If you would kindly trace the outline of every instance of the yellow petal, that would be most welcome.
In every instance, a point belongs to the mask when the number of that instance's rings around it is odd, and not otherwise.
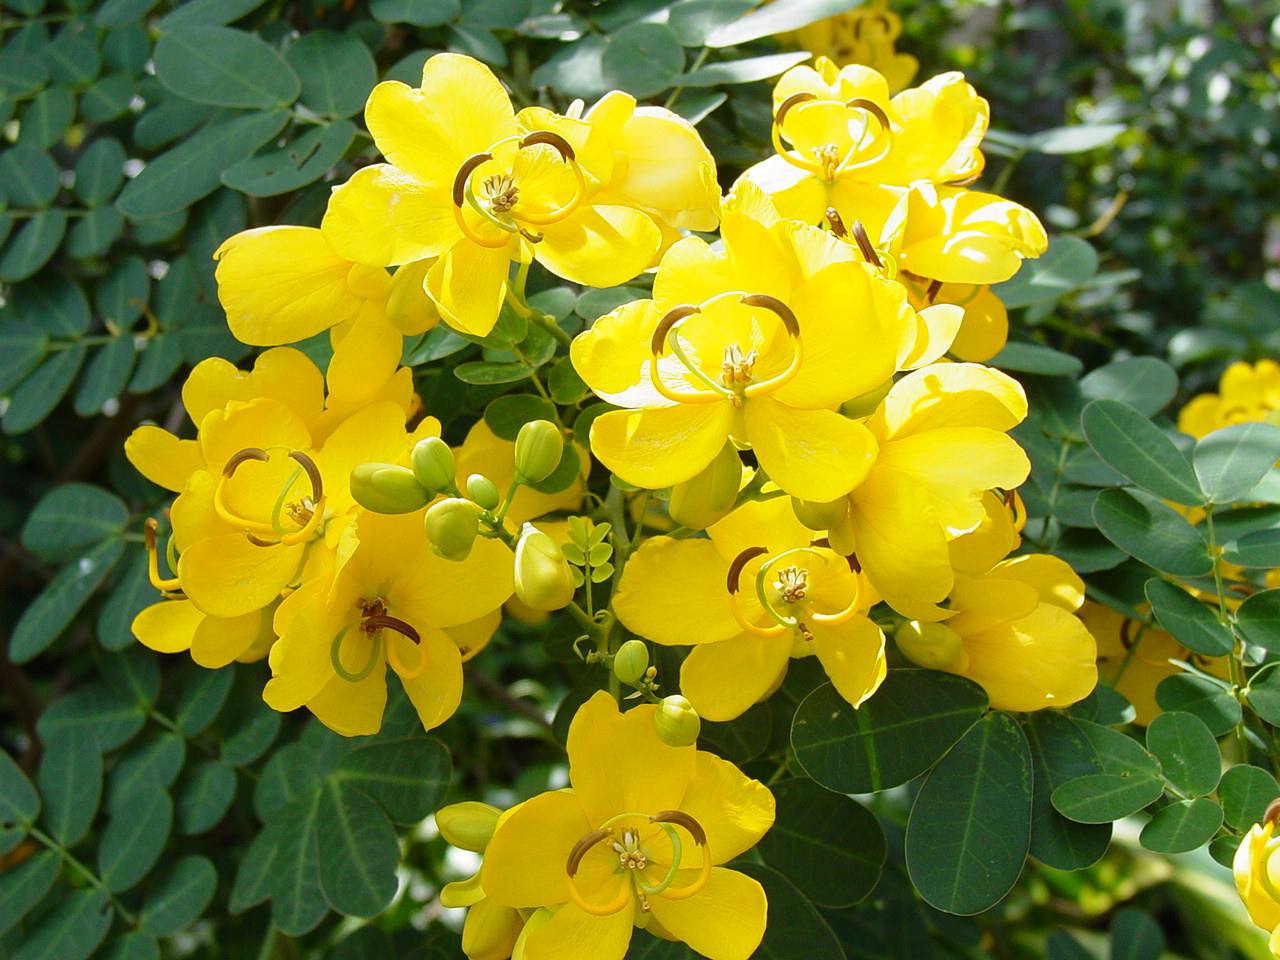
[[[936,362],[951,348],[965,318],[965,310],[952,304],[939,303],[919,311],[920,320],[918,337],[909,354],[899,359],[898,366],[902,369],[912,369]]]
[[[196,628],[191,644],[192,660],[201,666],[212,669],[223,667],[242,656],[259,638],[264,629],[269,630],[270,618],[265,615],[265,611],[256,611],[237,618],[205,617]]]
[[[744,408],[748,437],[760,464],[772,481],[791,495],[802,499],[825,502],[837,499],[862,481],[876,456],[876,443],[869,431],[859,422],[847,419],[830,410],[798,410],[766,396],[747,400]]]
[[[485,894],[494,901],[510,906],[528,907],[559,904],[568,900],[566,861],[575,844],[593,828],[573,793],[565,791],[553,791],[540,794],[520,805],[503,818],[485,851],[481,874]]]
[[[240,532],[198,540],[183,551],[179,559],[179,575],[188,598],[208,615],[230,618],[246,615],[267,606],[292,582],[303,556],[305,545],[259,547],[253,544]]]
[[[323,605],[326,598],[325,583],[314,581],[303,585],[278,608],[275,629],[281,634],[270,653],[271,678],[266,685],[263,696],[267,705],[278,711],[287,712],[301,707],[314,697],[336,673],[333,669],[330,650],[333,640],[344,625],[340,617],[326,613]],[[343,649],[345,667],[348,651]],[[353,664],[357,672],[362,665]]]
[[[623,305],[599,319],[587,330],[575,337],[570,346],[570,357],[577,372],[599,397],[618,406],[633,407],[665,406],[672,402],[659,395],[649,382],[650,340],[659,320],[653,300],[637,300]],[[690,386],[677,359],[668,352],[658,362],[659,377],[673,390],[688,390]]]
[[[361,169],[331,194],[321,227],[325,240],[338,255],[355,262],[377,266],[399,265],[439,255],[462,236],[455,222],[449,184],[438,186],[427,184],[390,164],[375,164]]]
[[[403,335],[386,319],[385,310],[372,305],[348,323],[332,329],[330,336],[335,348],[326,375],[330,396],[336,404],[357,404],[368,401],[380,392],[396,370],[403,350]]]
[[[433,262],[430,258],[401,265],[393,274],[389,284],[387,302],[387,318],[404,336],[416,336],[432,328],[440,319],[438,312],[425,291],[426,274]]]
[[[826,208],[832,204],[826,184],[810,172],[799,169],[775,155],[749,168],[743,173],[742,178],[754,184],[771,198],[780,216],[806,223],[817,223],[824,217]]]
[[[523,960],[622,960],[627,951],[633,928],[632,910],[624,909],[608,916],[600,917],[589,915],[571,902],[562,907],[548,920],[523,939],[521,956]]]
[[[416,650],[410,641],[390,631],[383,631],[384,643],[397,643],[397,650],[406,669],[413,670],[418,662],[417,657],[425,657],[428,663],[427,670],[415,679],[401,681],[423,725],[424,730],[434,729],[453,715],[459,705],[463,685],[461,656],[458,647],[442,630],[419,628],[420,641]]]
[[[472,621],[443,629],[445,633],[458,649],[462,662],[467,662],[486,647],[502,621],[502,610],[496,609],[485,615]]]
[[[634,278],[652,263],[661,241],[661,232],[648,216],[628,207],[595,204],[583,206],[562,221],[540,227],[544,239],[533,248],[537,260],[555,274],[571,281],[601,288],[618,285]]]
[[[446,323],[460,331],[477,336],[486,336],[495,324],[505,295],[511,258],[506,247],[491,249],[463,239],[444,252],[427,273],[426,289]]]
[[[364,407],[351,415],[336,428],[313,458],[321,474],[329,515],[346,514],[355,504],[349,489],[351,471],[360,463],[373,462],[394,463],[411,447],[411,440],[405,429],[403,410],[392,401],[379,401]]]
[[[775,817],[775,802],[772,793],[760,782],[743,774],[736,765],[704,751],[697,751],[697,768],[678,809],[691,816],[702,825],[706,833],[713,863],[726,863],[750,849],[773,825]],[[685,847],[685,865],[691,867],[700,866],[701,860],[696,848]]]
[[[681,666],[680,689],[702,717],[712,721],[726,721],[736,718],[768,694],[786,671],[792,644],[792,637],[766,638],[743,633],[729,640],[695,646]]]
[[[814,650],[837,691],[848,702],[857,707],[875,692],[886,675],[885,639],[880,627],[864,616],[856,616],[842,624],[811,624]]]
[[[635,411],[624,410],[607,412],[593,420],[590,435],[592,451],[602,463],[626,482],[649,489],[661,489],[692,478],[707,467],[724,446],[733,418],[733,410],[727,402],[718,401]]]
[[[136,615],[131,624],[132,633],[145,646],[160,653],[178,653],[190,648],[194,632],[205,617],[189,600],[164,600],[145,608]]]
[[[265,351],[255,361],[252,371],[242,371],[220,357],[203,360],[192,370],[182,388],[183,403],[191,420],[199,426],[210,412],[225,408],[231,401],[250,402],[256,399],[273,399],[290,408],[304,423],[309,423],[319,416],[324,404],[324,385],[322,375],[313,362],[297,349],[280,347]]]
[[[204,457],[212,473],[221,474],[225,464],[240,451],[252,447],[262,448],[281,447],[293,450],[304,450],[310,447],[310,436],[306,423],[284,404],[272,399],[262,398],[246,404],[233,403],[227,410],[213,410],[200,423],[199,437]],[[259,469],[256,461],[248,464],[247,475]],[[281,462],[287,455],[282,451],[274,451]],[[240,480],[240,469],[234,479]]]
[[[205,468],[204,457],[198,441],[181,439],[155,425],[143,425],[136,428],[125,442],[125,454],[133,465],[143,476],[162,487],[175,492],[181,492],[193,474]]]
[[[712,250],[706,242],[696,237],[688,237],[674,244],[663,256],[659,270],[654,280],[653,301],[660,315],[681,304],[698,304],[736,286],[727,256]]]
[[[1027,415],[1026,395],[1019,383],[1001,372],[975,364],[940,363],[912,372],[894,384],[881,409],[869,424],[881,436],[890,437],[905,433],[945,427],[982,427],[1003,431],[1015,426]],[[878,423],[883,423],[883,432],[877,429]]]
[[[742,631],[731,613],[725,579],[730,564],[709,539],[673,540],[666,537],[656,537],[647,541],[628,559],[614,602],[616,614],[630,630],[656,642],[671,645],[712,643],[737,636]]]
[[[1040,601],[1057,606],[1069,612],[1074,612],[1079,609],[1085,599],[1085,589],[1083,581],[1066,562],[1056,557],[1042,554],[1029,554],[1008,560],[998,565],[992,572],[1000,576],[1009,577],[1031,586],[1037,591]]]
[[[362,736],[375,734],[380,730],[387,697],[385,658],[379,656],[370,675],[357,682],[350,682],[335,674],[321,690],[307,702],[306,706],[323,724],[342,736]]]
[[[669,900],[659,896],[649,899],[654,917],[667,931],[709,960],[748,960],[763,939],[768,909],[765,892],[757,881],[731,869],[714,867],[705,887],[696,895],[683,900]],[[689,883],[683,876],[675,884]]]

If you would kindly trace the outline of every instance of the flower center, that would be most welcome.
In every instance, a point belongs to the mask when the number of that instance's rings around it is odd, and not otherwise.
[[[772,587],[779,591],[784,603],[793,604],[804,598],[808,585],[808,570],[795,566],[788,566],[777,571],[778,579],[773,582]]]
[[[810,547],[788,550],[765,561],[759,568],[754,578],[756,597],[762,610],[773,622],[766,627],[748,620],[741,609],[738,598],[741,575],[748,563],[769,553],[766,547],[752,547],[742,551],[730,565],[726,583],[732,615],[746,633],[766,638],[779,638],[798,634],[805,640],[812,640],[811,625],[834,625],[846,622],[858,613],[858,591],[856,587],[848,606],[835,614],[822,614],[807,608],[795,608],[794,605],[805,599],[809,588],[810,567],[816,565],[820,571],[828,555],[817,550],[830,550],[829,543],[825,540],[811,542]],[[774,567],[787,560],[806,560],[809,565],[803,567],[793,563],[773,571]],[[853,556],[845,558],[851,571],[861,571]],[[780,599],[787,609],[780,609],[774,604]]]
[[[510,174],[489,176],[483,183],[483,190],[494,213],[506,213],[511,210],[519,197],[519,193],[514,176]]]
[[[621,842],[615,840],[611,841],[610,846],[619,856],[619,862],[622,868],[633,870],[642,870],[647,866],[648,860],[647,853],[638,845],[639,835],[634,829],[628,828],[623,831],[623,837]]]
[[[427,665],[426,652],[422,649],[420,635],[410,624],[387,613],[388,603],[384,597],[357,599],[356,604],[361,616],[344,626],[331,642],[330,655],[335,674],[350,682],[360,682],[370,674],[380,658],[385,641],[387,662],[403,680],[415,680],[424,673]],[[353,627],[357,627],[369,645],[369,652],[365,663],[358,671],[352,672],[342,662],[342,647],[344,640]],[[417,664],[411,668],[406,667],[398,654],[396,637],[383,637],[386,630],[393,631],[419,647]]]
[[[833,143],[826,143],[812,149],[812,153],[818,166],[821,177],[828,182],[834,181],[841,159],[839,147]]]
[[[243,449],[230,457],[224,466],[213,496],[214,509],[222,519],[242,529],[250,542],[258,546],[291,545],[311,540],[317,533],[324,515],[324,499],[321,473],[315,463],[308,455],[296,450],[289,450],[288,455],[298,466],[279,489],[267,523],[256,521],[235,514],[225,503],[226,486],[241,465],[249,461],[268,462],[271,458],[266,450],[252,447]],[[295,483],[305,471],[312,491],[294,499],[290,498]],[[284,527],[285,514],[300,528],[291,532]],[[288,448],[271,446],[271,450]]]
[[[738,384],[752,383],[752,371],[757,358],[757,351],[753,349],[744,354],[736,343],[724,347],[722,366],[722,381],[725,387],[731,388]]]

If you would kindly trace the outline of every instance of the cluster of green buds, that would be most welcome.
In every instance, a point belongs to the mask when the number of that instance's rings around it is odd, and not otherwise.
[[[683,696],[673,695],[660,699],[655,695],[657,671],[650,663],[648,647],[641,639],[629,639],[621,645],[612,658],[612,671],[621,683],[634,687],[637,692],[632,697],[643,695],[658,706],[653,721],[658,738],[670,746],[683,747],[695,743],[700,732],[701,721],[691,703]]]

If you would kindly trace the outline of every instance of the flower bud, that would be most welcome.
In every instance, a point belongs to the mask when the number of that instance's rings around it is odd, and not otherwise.
[[[496,828],[501,811],[495,807],[479,801],[466,801],[449,805],[436,812],[435,821],[442,837],[451,845],[460,849],[480,853],[484,851]]]
[[[621,682],[628,684],[637,683],[645,674],[649,665],[649,655],[647,647],[643,641],[636,639],[632,639],[625,642],[614,656],[613,667],[614,673]]]
[[[962,637],[957,631],[943,623],[911,621],[898,626],[893,638],[902,654],[910,661],[920,666],[933,669],[944,669],[952,665],[963,651]]]
[[[702,530],[721,519],[730,512],[736,500],[742,479],[742,463],[732,443],[726,443],[714,460],[700,473],[691,479],[673,486],[668,506],[669,516],[679,524],[694,530]]]
[[[433,496],[418,481],[413,471],[407,468],[386,463],[370,462],[358,464],[351,472],[350,483],[351,494],[358,504],[368,510],[381,514],[400,514],[412,512],[426,505]]]
[[[654,719],[655,730],[660,740],[668,745],[675,747],[685,747],[695,743],[700,731],[700,718],[688,700],[679,694],[665,697],[658,706]]]
[[[847,496],[828,502],[820,502],[801,500],[792,496],[791,504],[796,517],[806,527],[815,531],[826,531],[838,526],[845,518],[848,512],[849,502]]]
[[[891,377],[878,387],[859,396],[849,399],[842,404],[839,411],[843,416],[853,419],[861,419],[871,415],[885,398],[892,387],[894,382]]]
[[[461,941],[462,951],[465,956],[474,960],[496,960],[516,956],[518,952],[518,939],[525,924],[520,913],[515,909],[485,898],[470,907],[464,922]],[[550,916],[550,912],[543,908],[543,912]]]
[[[546,479],[555,471],[563,455],[564,441],[560,429],[553,423],[544,419],[525,423],[520,429],[515,442],[515,477],[522,484],[534,484]]]
[[[417,443],[412,450],[410,460],[413,473],[423,486],[434,494],[446,489],[453,483],[455,468],[454,456],[448,445],[438,437],[429,437]]]
[[[478,533],[479,515],[475,506],[470,501],[458,498],[449,498],[436,503],[427,510],[424,521],[425,530],[433,551],[442,558],[457,561],[466,560]]]
[[[516,595],[522,603],[533,610],[550,611],[561,609],[569,604],[573,597],[575,589],[572,571],[560,547],[546,534],[529,523],[525,523],[515,550],[514,582]]]
[[[466,491],[469,498],[481,508],[487,510],[493,510],[497,508],[500,502],[500,495],[495,483],[481,474],[472,474],[466,480]]]
[[[439,891],[439,898],[442,906],[450,908],[458,908],[469,907],[484,899],[485,895],[480,880],[480,874],[478,870],[474,875],[465,880],[448,883]]]

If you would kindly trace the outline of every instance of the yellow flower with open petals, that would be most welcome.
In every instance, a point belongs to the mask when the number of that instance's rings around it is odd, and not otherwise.
[[[843,556],[812,542],[816,534],[799,524],[786,498],[746,503],[707,529],[708,539],[651,538],[628,560],[613,604],[622,624],[658,644],[695,646],[681,668],[680,689],[704,718],[717,721],[732,720],[780,684],[791,657],[817,656],[840,695],[856,706],[872,694],[885,676],[884,635],[865,613],[879,599]]]
[[[1242,839],[1233,859],[1232,870],[1237,891],[1247,910],[1250,919],[1255,925],[1271,934],[1268,946],[1274,957],[1280,957],[1280,859],[1276,855],[1280,843],[1274,836],[1277,819],[1280,814],[1280,802],[1272,801],[1267,807],[1261,823],[1254,824]]]
[[[636,926],[653,928],[663,938],[682,941],[710,960],[747,960],[763,938],[768,907],[763,889],[753,878],[720,866],[752,847],[774,822],[774,799],[766,787],[741,773],[734,765],[696,747],[670,747],[654,731],[655,706],[642,704],[621,715],[609,694],[600,691],[578,710],[570,727],[567,745],[571,790],[541,793],[504,815],[486,849],[480,877],[487,898],[512,908],[547,908],[555,912],[538,925],[531,919],[517,949],[524,960],[622,960]]]

